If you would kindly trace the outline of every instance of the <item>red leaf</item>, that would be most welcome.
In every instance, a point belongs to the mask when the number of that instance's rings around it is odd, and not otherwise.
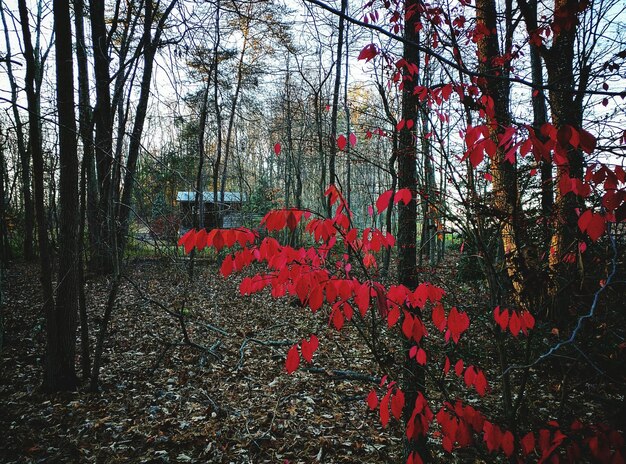
[[[206,229],[202,228],[197,233],[195,239],[195,244],[196,248],[200,251],[204,249],[206,247],[207,243],[207,235]]]
[[[460,337],[469,327],[469,318],[465,312],[459,312],[456,307],[453,307],[450,312],[448,316],[448,327],[451,333],[454,342],[458,343]]]
[[[460,377],[462,375],[464,367],[464,363],[462,359],[460,359],[456,362],[455,367],[455,371],[456,375]]]
[[[193,229],[191,229],[179,239],[178,244],[179,246],[183,246],[186,254],[189,254],[193,248],[195,244],[195,239],[196,231]]]
[[[477,373],[477,374],[474,381],[474,386],[476,390],[481,397],[485,395],[487,387],[488,386],[487,381],[482,370]]]
[[[394,204],[398,204],[401,201],[406,205],[410,203],[412,196],[411,192],[408,188],[404,188],[397,191],[394,197]]]
[[[530,432],[524,436],[521,440],[521,448],[524,455],[527,455],[534,450],[535,446],[535,438],[533,432]]]
[[[337,145],[339,149],[339,150],[343,151],[346,147],[347,143],[346,137],[342,134],[337,139]]]
[[[357,138],[355,134],[354,133],[350,133],[349,138],[349,142],[352,147],[356,146],[357,142]]]
[[[215,230],[215,234],[213,235],[212,242],[213,246],[215,247],[217,251],[220,251],[224,246],[224,238],[220,229],[213,229]]]
[[[589,154],[595,150],[597,141],[596,137],[584,129],[580,129],[580,148],[584,151]]]
[[[334,326],[337,330],[341,330],[344,324],[344,317],[342,313],[337,306],[333,311],[332,318],[332,322]]]
[[[345,317],[348,321],[352,320],[353,314],[353,309],[351,305],[347,303],[344,303],[342,306],[342,310],[345,316]]]
[[[298,367],[300,362],[300,359],[298,351],[297,344],[292,346],[288,352],[285,365],[286,369],[289,374],[293,373]]]
[[[502,439],[501,444],[503,451],[507,457],[509,457],[513,454],[514,448],[514,439],[513,435],[510,431],[506,431],[503,436]]]
[[[521,321],[516,311],[512,311],[509,322],[509,328],[513,336],[516,337],[518,336],[521,329]]]
[[[311,335],[310,340],[303,339],[301,343],[301,349],[302,357],[309,363],[311,364],[313,356],[319,345],[319,341],[316,335]]]
[[[549,430],[547,429],[541,429],[539,432],[539,445],[540,449],[542,452],[542,454],[546,454],[549,449],[550,445],[550,438],[551,434]]]
[[[370,410],[373,410],[377,407],[378,403],[378,398],[376,392],[373,390],[371,390],[367,398],[367,403]]]
[[[484,158],[484,151],[482,147],[483,146],[475,146],[471,148],[468,150],[470,162],[475,169],[483,160]]]
[[[358,60],[364,60],[368,61],[375,57],[378,53],[377,47],[373,44],[367,44],[361,51],[358,57]]]
[[[533,329],[535,324],[535,319],[532,314],[528,311],[524,311],[522,314],[522,318],[525,325],[527,329]]]
[[[421,347],[417,352],[416,356],[416,360],[421,366],[425,365],[427,361],[426,353]]]
[[[390,398],[391,390],[389,390],[382,399],[380,405],[379,413],[380,413],[381,424],[385,427],[387,426],[389,419],[389,402]]]
[[[499,307],[496,307],[496,309],[494,309],[494,317],[497,323],[503,332],[504,331],[505,331],[508,325],[509,321],[509,310],[507,309],[502,310],[502,311],[496,318],[496,312]]]
[[[413,328],[413,316],[409,313],[406,311],[404,311],[404,319],[402,325],[402,331],[405,336],[408,340],[412,338]]]
[[[490,423],[485,420],[483,429],[484,431],[484,439],[486,443],[488,449],[491,453],[496,450],[500,447],[502,438],[502,433],[499,427]]]
[[[465,370],[464,379],[465,384],[469,387],[473,386],[476,378],[476,372],[474,368],[474,366],[467,366],[469,367]]]
[[[286,224],[289,229],[293,232],[296,228],[298,224],[299,219],[296,214],[292,211],[289,211],[286,215]]]
[[[312,311],[315,312],[322,307],[323,299],[323,293],[321,285],[315,285],[311,290],[308,301],[308,304]]]
[[[590,210],[586,210],[578,219],[578,225],[581,231],[587,234],[592,241],[596,241],[606,230],[606,220],[603,215],[598,213],[594,213]]]
[[[400,317],[400,310],[398,306],[394,306],[389,312],[389,313],[387,317],[387,321],[388,327],[391,327],[396,324]]]
[[[438,330],[443,331],[445,330],[446,323],[446,319],[444,309],[440,303],[434,306],[432,313],[432,319],[435,326]]]
[[[224,277],[228,277],[231,274],[233,270],[233,260],[232,255],[227,255],[224,259],[220,267],[220,272]]]
[[[279,155],[281,151],[281,144],[277,142],[274,146],[273,148],[275,155]]]
[[[405,396],[402,391],[398,389],[395,393],[391,400],[391,410],[393,415],[396,419],[400,419],[405,402]]]
[[[389,202],[393,193],[393,190],[388,190],[380,195],[377,200],[376,203],[376,207],[378,211],[379,214],[383,212],[389,205]]]
[[[448,357],[446,355],[446,357],[443,370],[444,371],[444,375],[447,375],[449,371],[451,366],[450,365],[450,361]]]
[[[355,294],[354,299],[362,317],[364,317],[366,313],[370,303],[370,288],[368,284],[363,284],[358,287]]]

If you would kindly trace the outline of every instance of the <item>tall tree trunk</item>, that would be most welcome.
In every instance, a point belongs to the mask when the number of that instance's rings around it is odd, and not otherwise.
[[[331,116],[329,163],[329,184],[333,186],[337,183],[336,168],[337,144],[336,140],[337,136],[338,103],[340,90],[341,78],[341,68],[344,40],[345,19],[344,17],[347,7],[347,0],[341,0],[341,14],[339,18],[337,47],[335,76]],[[327,216],[332,218],[332,210],[331,199],[328,197],[327,206]]]
[[[198,135],[198,155],[199,159],[198,168],[196,179],[196,197],[195,201],[197,214],[193,216],[193,227],[197,229],[205,227],[204,214],[205,201],[204,198],[204,160],[206,155],[205,150],[205,142],[206,122],[208,110],[208,100],[211,80],[211,76],[209,76],[204,93],[200,116]]]
[[[328,186],[327,183],[327,171],[326,154],[324,150],[323,123],[323,117],[321,101],[320,102],[321,94],[321,85],[319,91],[315,92],[314,98],[316,133],[317,149],[321,169],[319,183],[319,195],[321,208],[320,211],[326,208],[326,198],[325,193]]]
[[[388,207],[385,213],[386,233],[392,233],[393,197],[396,191],[398,180],[396,168],[396,163],[398,158],[399,148],[399,134],[397,128],[397,121],[392,112],[389,103],[383,84],[377,78],[377,88],[382,101],[384,110],[388,120],[392,128],[392,149],[391,154],[388,160],[388,169],[391,176],[392,183],[391,188],[393,194],[390,199]],[[391,247],[387,247],[385,251],[382,273],[386,275],[389,271],[391,256]]]
[[[429,131],[430,126],[429,117],[429,111],[427,106],[424,102],[420,102],[418,109],[418,113],[421,125],[422,175],[423,182],[420,188],[422,195],[422,228],[420,240],[419,255],[419,265],[422,266],[424,255],[429,261],[430,265],[434,265],[436,256],[435,248],[437,235],[435,220],[435,211],[436,206],[435,197],[435,172],[432,157],[432,148],[430,140],[426,135]],[[430,80],[431,66],[425,65],[422,70],[422,85],[428,88],[431,84]],[[414,124],[417,128],[417,119]]]
[[[192,225],[194,229],[200,229],[205,227],[205,220],[204,177],[205,141],[206,122],[208,110],[208,100],[211,80],[210,74],[203,93],[202,106],[200,112],[198,135],[198,166],[196,178],[195,193],[195,214],[192,215]],[[193,279],[196,249],[194,248],[190,254],[188,273],[190,279]]]
[[[83,0],[74,0],[76,39],[76,50],[78,77],[79,120],[79,132],[82,140],[83,156],[80,180],[80,198],[79,231],[78,239],[79,305],[81,344],[81,363],[83,380],[88,379],[91,371],[90,354],[89,329],[86,306],[86,298],[84,290],[84,256],[85,220],[87,220],[89,232],[96,228],[95,214],[97,198],[97,188],[95,176],[93,137],[89,96],[88,64],[84,34],[83,16],[84,12]],[[90,241],[91,250],[96,243]],[[90,238],[94,235],[90,233]]]
[[[533,90],[531,99],[533,108],[533,128],[537,137],[544,143],[546,138],[539,132],[541,128],[548,120],[545,95],[543,88],[544,82],[540,47],[534,43],[530,43],[531,76],[532,75]],[[554,204],[553,175],[552,171],[553,167],[551,158],[547,157],[540,161],[541,181],[541,208],[543,221],[544,247],[541,253],[546,255],[546,261],[549,254],[550,233],[550,219],[552,216]],[[528,14],[533,16],[535,22],[537,19],[537,4],[533,1],[528,7]]]
[[[142,40],[142,46],[144,50],[144,66],[140,89],[140,94],[131,135],[124,180],[124,186],[118,211],[116,216],[119,228],[113,238],[113,267],[114,275],[109,294],[107,304],[98,335],[90,384],[90,389],[95,392],[98,388],[102,354],[109,324],[111,319],[122,274],[122,265],[121,261],[126,247],[130,225],[130,215],[137,163],[141,147],[141,139],[145,122],[154,62],[154,59],[167,18],[176,4],[177,0],[172,0],[165,10],[159,15],[159,21],[155,27],[154,38],[152,35],[153,21],[156,13],[151,0],[146,0],[144,11],[144,30]]]
[[[120,187],[123,162],[124,140],[126,136],[134,84],[139,56],[142,49],[141,43],[137,48],[134,55],[129,62],[128,66],[119,68],[115,80],[114,89],[111,100],[111,113],[117,112],[117,127],[115,136],[114,151],[112,157],[111,190],[111,200],[113,215],[115,217],[119,204]],[[135,8],[128,8],[126,16],[123,21],[124,25],[119,40],[119,47],[118,63],[126,63],[138,21],[141,15],[135,14]],[[145,0],[141,0],[136,8],[140,8]]]
[[[555,26],[550,49],[544,44],[536,48],[543,58],[548,75],[549,99],[552,121],[557,130],[569,125],[576,130],[581,128],[583,111],[582,102],[588,82],[589,68],[582,65],[577,87],[574,74],[575,43],[578,21],[579,3],[575,0],[554,0],[554,8]],[[583,179],[584,157],[580,150],[570,147],[563,153],[555,153],[554,163],[556,167],[556,196],[552,205],[554,221],[551,228],[554,232],[550,243],[549,262],[552,281],[550,291],[552,300],[551,317],[558,319],[562,317],[575,296],[577,285],[580,281],[575,264],[563,263],[563,258],[567,253],[576,252],[579,233],[577,222],[579,208],[584,207],[584,202],[577,196],[563,190],[560,180],[566,178]],[[524,17],[529,34],[534,35],[538,29],[536,9],[533,2],[519,0],[520,9]]]
[[[218,199],[218,183],[222,152],[222,118],[221,109],[219,103],[219,61],[220,31],[220,27],[221,9],[220,0],[217,0],[216,7],[215,32],[215,40],[213,52],[214,94],[214,105],[216,122],[217,140],[216,154],[213,165],[212,180],[213,193],[212,214],[212,227],[220,227],[221,223],[221,208]]]
[[[130,216],[137,163],[141,148],[141,141],[146,117],[155,56],[166,21],[178,0],[172,0],[163,12],[153,10],[152,0],[146,0],[144,12],[144,33],[142,38],[144,51],[143,73],[140,88],[140,93],[130,140],[124,178],[123,189],[117,217],[119,225],[117,252],[120,260],[125,249],[130,223]],[[159,20],[155,28],[154,38],[152,37],[153,21],[157,13]]]
[[[5,186],[6,172],[6,162],[4,152],[5,144],[5,140],[0,139],[0,292],[1,294],[2,280],[1,272],[6,266],[11,254],[10,245],[8,239],[8,233],[6,212],[7,208],[8,198],[6,198],[6,192],[7,190]],[[2,334],[1,313],[0,315],[0,351],[2,346],[1,342]],[[0,137],[2,137],[2,127],[0,124]]]
[[[28,261],[32,260],[34,256],[33,240],[35,211],[31,190],[30,164],[29,153],[24,137],[24,125],[19,114],[18,97],[18,87],[13,74],[12,60],[8,59],[6,62],[7,77],[11,88],[11,105],[15,122],[17,145],[20,160],[22,196],[24,203],[24,237],[23,246],[24,258]],[[11,46],[8,26],[6,20],[4,2],[0,2],[0,13],[4,30],[7,57],[11,57]]]
[[[46,328],[48,343],[44,385],[49,391],[74,390],[78,384],[75,367],[76,332],[78,309],[78,284],[79,280],[78,265],[78,163],[74,105],[72,39],[69,0],[54,0],[53,5],[55,35],[57,106],[59,130],[60,182],[60,225],[59,248],[59,272],[55,310],[47,314]]]
[[[43,299],[43,312],[48,320],[54,309],[54,295],[52,283],[52,264],[48,236],[48,227],[47,214],[45,208],[44,166],[40,117],[39,95],[36,90],[37,68],[35,54],[32,42],[29,21],[29,15],[25,0],[18,0],[18,4],[24,49],[24,56],[26,63],[25,88],[29,113],[29,145],[33,166],[33,177],[35,212],[37,225],[40,267],[40,277]]]
[[[249,24],[244,26],[242,47],[237,68],[237,80],[235,88],[235,92],[231,104],[227,133],[225,143],[225,152],[221,182],[220,195],[220,201],[224,204],[224,194],[226,186],[228,164],[232,147],[232,141],[234,124],[236,116],[236,112],[242,87],[244,59],[248,44],[249,30]]]
[[[398,282],[412,290],[418,286],[419,280],[416,261],[417,225],[417,207],[416,198],[417,188],[416,169],[417,159],[415,135],[405,126],[399,134],[398,163],[398,189],[408,188],[412,194],[411,200],[407,205],[399,204],[398,215],[397,251],[398,255]],[[414,405],[419,393],[425,394],[425,369],[408,356],[410,343],[406,342],[404,367],[401,384],[405,397],[404,419],[407,424],[412,416]],[[418,10],[419,4],[418,0],[406,0],[404,7],[405,29],[404,33],[407,40],[404,44],[403,57],[407,62],[418,65],[420,57],[419,50],[415,45],[419,40],[418,28],[419,18]],[[402,119],[417,121],[419,100],[413,91],[416,84],[415,77],[406,71],[406,67],[403,76],[402,105]],[[425,433],[414,440],[404,438],[404,460],[413,452],[418,453],[424,461],[429,460]],[[413,310],[413,317],[421,318],[419,312]]]
[[[551,220],[554,204],[554,200],[552,162],[551,158],[545,158],[540,161],[541,185],[541,194],[542,230],[543,234],[541,255],[546,257],[548,261],[551,232]],[[530,44],[530,53],[533,89],[532,97],[533,113],[533,128],[537,137],[544,142],[546,141],[540,132],[541,127],[547,122],[547,111],[543,86],[543,68],[540,53],[536,45]]]
[[[516,160],[506,160],[506,147],[499,143],[500,137],[511,124],[511,119],[509,111],[510,82],[502,77],[508,77],[507,62],[502,66],[495,65],[493,60],[502,55],[499,49],[497,30],[498,18],[496,12],[495,0],[478,0],[476,5],[477,11],[477,24],[493,33],[481,37],[478,42],[479,71],[487,76],[481,84],[481,92],[493,100],[493,112],[488,112],[487,120],[490,130],[490,137],[497,147],[490,160],[492,175],[495,214],[500,220],[500,236],[504,253],[504,263],[514,291],[513,296],[518,308],[536,312],[536,305],[542,293],[543,281],[535,268],[530,268],[527,254],[522,253],[522,247],[528,243],[518,186]],[[506,373],[502,377],[504,414],[513,423],[516,409],[513,405],[510,375]],[[509,19],[512,14],[511,3],[507,1],[507,9],[505,13],[507,20],[507,28],[511,27]],[[501,346],[500,357],[500,368],[504,372],[507,366],[505,357]],[[509,28],[507,36],[513,35]],[[523,385],[518,394],[522,394]]]
[[[110,79],[108,45],[108,38],[105,21],[105,3],[100,0],[90,0],[90,18],[91,22],[96,98],[96,107],[94,112],[95,130],[95,154],[97,170],[99,197],[96,211],[97,223],[94,229],[90,231],[94,236],[95,247],[92,251],[92,259],[90,265],[94,271],[102,273],[110,273],[113,268],[112,258],[114,254],[112,247],[113,221],[112,186],[112,166],[113,160],[112,129],[113,121],[110,92]]]
[[[580,234],[577,226],[578,212],[585,204],[578,196],[563,191],[562,185],[559,181],[563,178],[583,179],[584,165],[584,158],[581,150],[570,148],[565,155],[565,160],[559,162],[555,159],[557,168],[556,181],[557,188],[554,206],[555,213],[554,234],[552,238],[549,259],[554,285],[551,291],[553,299],[552,316],[557,319],[563,316],[572,300],[579,281],[576,266],[563,262],[564,254],[577,251],[577,242]],[[575,92],[574,71],[574,53],[578,2],[574,0],[555,0],[554,9],[556,17],[573,20],[568,27],[563,26],[553,34],[552,46],[549,51],[545,51],[544,58],[548,75],[549,97],[553,125],[558,129],[568,125],[578,130],[582,124],[582,100],[587,82],[579,82],[577,96]]]
[[[349,29],[349,22],[346,26],[345,35],[345,60],[344,93],[343,104],[346,123],[346,136],[349,137],[351,132],[350,110],[348,102],[349,102],[348,86],[349,70],[349,35],[350,27]],[[346,158],[346,170],[345,195],[349,210],[352,206],[351,197],[351,144],[349,141],[346,146],[345,154]],[[347,10],[345,14],[349,14]]]

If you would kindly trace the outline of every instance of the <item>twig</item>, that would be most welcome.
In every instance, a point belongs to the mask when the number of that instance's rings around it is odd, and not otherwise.
[[[213,347],[207,348],[192,341],[189,336],[187,331],[183,313],[181,312],[177,312],[170,309],[160,302],[146,296],[136,282],[135,282],[127,276],[123,278],[128,281],[135,289],[143,300],[158,307],[171,316],[177,319],[180,323],[184,341],[183,345],[190,346],[197,349],[207,351],[218,360],[222,360],[220,356],[212,351]],[[226,331],[210,324],[206,324],[206,327],[211,330],[215,331],[226,336],[230,336]],[[222,342],[216,342],[213,346],[218,347]]]
[[[210,324],[206,323],[206,328],[207,328],[220,334],[225,336],[230,337],[230,334],[222,329],[219,328]]]
[[[340,370],[334,369],[330,370],[322,368],[308,367],[310,368],[303,368],[304,371],[317,374],[324,374],[328,376],[336,379],[340,379],[355,380],[364,381],[374,383],[380,383],[381,378],[364,373],[348,370]]]
[[[239,350],[240,354],[240,358],[236,368],[240,370],[243,366],[244,358],[245,353],[244,352],[245,348],[249,342],[253,342],[265,346],[275,347],[278,346],[289,346],[294,344],[296,342],[289,340],[266,341],[255,338],[245,338],[242,343]]]
[[[155,361],[151,369],[150,370],[150,375],[154,375],[154,374],[156,370],[159,366],[161,362],[164,358],[168,351],[172,348],[173,344],[169,342],[166,342],[164,348],[158,357]]]

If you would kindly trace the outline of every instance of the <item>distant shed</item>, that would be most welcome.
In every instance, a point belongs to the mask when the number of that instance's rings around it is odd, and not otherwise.
[[[241,209],[246,200],[246,195],[239,192],[224,192],[223,202],[221,199],[221,192],[217,193],[217,201],[214,200],[213,192],[203,192],[204,210],[204,226],[209,229],[213,228],[222,227],[232,228],[241,226]],[[181,216],[181,226],[188,228],[192,227],[194,216],[199,213],[196,210],[196,192],[190,191],[178,191],[176,199],[179,205]]]

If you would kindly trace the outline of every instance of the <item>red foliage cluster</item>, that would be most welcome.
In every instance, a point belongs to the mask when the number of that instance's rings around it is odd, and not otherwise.
[[[444,342],[458,344],[470,327],[470,315],[453,306],[447,312],[442,301],[445,293],[440,287],[424,282],[413,290],[403,285],[385,286],[374,279],[360,280],[351,273],[353,265],[360,266],[366,277],[376,254],[394,245],[396,241],[391,234],[369,228],[361,231],[351,226],[351,213],[341,193],[332,186],[326,193],[336,210],[333,218],[313,217],[309,211],[286,209],[269,212],[260,223],[269,231],[294,230],[300,225],[314,240],[316,246],[296,248],[282,244],[272,236],[261,239],[258,233],[246,229],[189,231],[178,241],[188,254],[195,246],[199,249],[210,246],[218,250],[238,244],[239,248],[226,256],[221,264],[221,273],[226,277],[255,263],[262,263],[268,271],[243,279],[239,287],[242,294],[250,294],[269,288],[274,298],[290,296],[315,312],[327,306],[329,324],[338,330],[355,317],[364,317],[372,310],[391,330],[399,324],[397,330],[409,343],[408,358],[423,366],[437,362],[436,356],[427,352],[422,345],[422,340],[429,335],[423,319],[429,314],[435,327],[443,336]],[[581,456],[584,452],[603,462],[624,462],[620,450],[623,446],[623,438],[619,433],[598,427],[584,427],[576,421],[567,433],[554,422],[537,432],[515,433],[496,424],[475,408],[457,399],[454,404],[446,401],[435,414],[423,394],[419,392],[405,429],[406,437],[415,439],[428,433],[435,420],[439,426],[433,435],[440,436],[443,448],[446,452],[476,444],[477,437],[481,437],[488,452],[499,453],[522,462],[529,456],[535,456],[542,462],[559,462],[559,449],[564,449],[569,457]],[[385,376],[379,385],[380,395],[375,388],[366,396],[369,410],[378,410],[381,423],[385,428],[393,417],[399,421],[406,406],[405,394],[398,385]],[[515,338],[521,333],[528,335],[535,325],[534,317],[528,312],[497,308],[493,310],[494,322],[502,331],[509,331]],[[467,388],[472,388],[481,398],[491,390],[483,369],[459,359],[454,363],[454,372]],[[319,345],[318,337],[311,335],[288,349],[285,368],[290,375],[299,367],[301,358],[310,364]],[[411,192],[405,189],[398,192],[385,191],[375,204],[380,214],[392,201],[407,203],[414,197]],[[451,360],[445,355],[442,372],[447,375],[451,369]],[[584,222],[581,229],[594,236],[593,223]],[[422,457],[413,452],[406,462],[419,463]]]
[[[521,330],[526,335],[528,335],[530,329],[534,328],[535,320],[532,314],[528,311],[523,311],[519,312],[514,310],[504,309],[501,311],[498,305],[493,312],[494,319],[496,323],[502,331],[506,331],[507,327],[513,336],[517,337]]]

